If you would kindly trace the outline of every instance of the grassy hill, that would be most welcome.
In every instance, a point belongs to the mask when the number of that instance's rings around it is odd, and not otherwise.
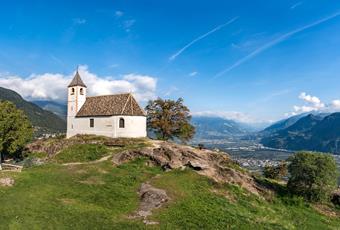
[[[35,104],[27,101],[22,98],[19,94],[14,91],[4,88],[0,87],[0,100],[5,100],[10,101],[15,104],[17,108],[23,110],[28,117],[35,129],[35,134],[38,135],[45,133],[60,133],[66,131],[66,122],[61,118],[55,114],[49,111],[44,110]]]
[[[43,157],[45,163],[24,169],[22,173],[0,172],[0,178],[9,177],[16,179],[13,187],[0,187],[0,229],[339,229],[340,223],[340,211],[326,205],[319,205],[307,203],[300,199],[284,196],[284,186],[273,182],[265,182],[276,188],[265,196],[253,194],[237,185],[225,183],[219,183],[209,178],[196,173],[194,169],[188,168],[184,170],[165,170],[154,164],[150,164],[150,160],[144,157],[129,160],[125,163],[120,165],[114,165],[109,157],[102,160],[104,156],[112,156],[128,149],[139,149],[144,146],[150,146],[147,140],[140,140],[136,143],[132,142],[107,147],[102,140],[74,140],[56,153],[44,154],[31,153],[30,157]],[[146,182],[157,188],[165,190],[171,199],[160,208],[154,210],[147,220],[159,223],[152,225],[145,225],[141,219],[131,219],[130,215],[138,209],[140,202],[138,192],[141,184]],[[72,152],[78,149],[73,147],[82,141],[86,142],[84,148],[89,147],[89,151],[82,149],[86,156],[92,156],[91,160],[85,157],[72,158]],[[59,141],[55,139],[38,144],[42,146],[54,145]],[[99,150],[93,149],[96,144]],[[73,165],[70,161],[77,161]],[[62,145],[66,143],[64,139]]]

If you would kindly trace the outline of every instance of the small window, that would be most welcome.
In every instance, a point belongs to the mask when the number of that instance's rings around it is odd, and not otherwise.
[[[94,119],[90,119],[90,127],[93,128],[94,126]]]
[[[74,95],[75,91],[75,89],[73,87],[71,90],[71,95]]]
[[[80,88],[80,95],[84,95],[83,88]]]
[[[122,118],[120,118],[119,121],[119,128],[125,128],[125,120]]]

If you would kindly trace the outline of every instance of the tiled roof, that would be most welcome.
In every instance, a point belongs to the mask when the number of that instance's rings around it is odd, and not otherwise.
[[[131,94],[127,93],[128,94],[122,94],[102,96],[87,97],[85,102],[75,117],[105,116],[123,115],[140,116],[145,116],[145,112],[141,109],[137,102]]]
[[[77,86],[81,86],[86,87],[86,86],[82,80],[78,72],[78,70],[77,70],[75,75],[72,81],[71,82],[68,86],[69,87]]]

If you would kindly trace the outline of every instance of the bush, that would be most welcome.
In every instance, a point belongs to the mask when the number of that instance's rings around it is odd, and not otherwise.
[[[264,169],[263,173],[266,178],[273,179],[282,179],[282,178],[287,176],[288,169],[287,168],[287,163],[285,162],[281,162],[279,165],[275,166],[266,166]]]
[[[291,162],[288,167],[289,172],[290,176],[287,186],[289,191],[293,194],[299,195],[304,197],[310,201],[326,201],[330,199],[331,192],[335,190],[337,185],[337,170],[336,163],[333,157],[330,155],[320,153],[301,152],[297,153],[289,159]]]

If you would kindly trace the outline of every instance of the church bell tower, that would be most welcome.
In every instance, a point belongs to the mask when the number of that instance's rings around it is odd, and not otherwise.
[[[79,74],[78,69],[77,69],[76,73],[73,79],[69,85],[68,86],[68,93],[67,114],[67,137],[72,136],[73,125],[73,121],[77,113],[86,101],[86,93],[87,87],[83,82]]]

